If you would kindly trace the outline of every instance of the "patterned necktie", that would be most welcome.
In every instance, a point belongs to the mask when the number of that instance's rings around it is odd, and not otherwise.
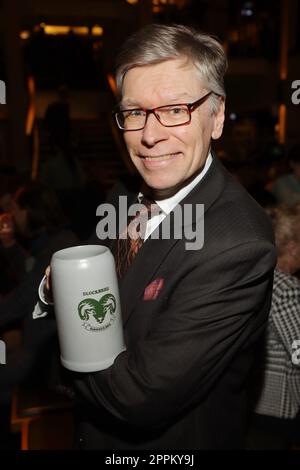
[[[160,213],[159,206],[151,199],[143,197],[141,203],[144,207],[133,217],[130,219],[128,224],[124,231],[122,232],[117,240],[116,247],[116,269],[119,277],[122,277],[128,269],[137,253],[144,241],[147,223],[150,218]]]

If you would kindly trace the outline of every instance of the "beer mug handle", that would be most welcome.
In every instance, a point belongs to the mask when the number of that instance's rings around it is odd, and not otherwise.
[[[45,292],[46,280],[46,275],[44,275],[39,285],[38,292],[39,298],[43,304],[48,305],[54,305],[53,301],[50,301],[47,297]]]

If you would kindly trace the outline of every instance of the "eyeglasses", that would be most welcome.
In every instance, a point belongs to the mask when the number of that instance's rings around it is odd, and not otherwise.
[[[118,126],[121,130],[132,131],[142,130],[145,126],[149,115],[154,114],[158,121],[165,127],[174,127],[189,124],[191,120],[191,113],[198,107],[204,103],[211,94],[214,94],[222,99],[222,96],[212,91],[210,91],[195,102],[186,104],[175,104],[157,107],[152,109],[137,108],[114,111],[113,114],[116,120]]]

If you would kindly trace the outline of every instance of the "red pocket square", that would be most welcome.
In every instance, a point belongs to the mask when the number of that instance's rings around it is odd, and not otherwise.
[[[157,299],[158,296],[163,287],[164,283],[164,279],[162,278],[158,278],[153,281],[145,288],[144,293],[143,299],[146,300],[153,300]]]

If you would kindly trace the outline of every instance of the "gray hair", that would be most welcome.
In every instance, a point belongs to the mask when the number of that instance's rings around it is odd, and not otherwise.
[[[127,72],[134,67],[151,65],[163,62],[167,60],[179,58],[185,58],[193,64],[199,72],[199,77],[203,86],[225,98],[224,78],[227,68],[227,60],[225,52],[222,46],[214,37],[186,26],[180,25],[171,25],[151,24],[136,32],[126,40],[117,58],[116,79],[118,92],[120,97],[122,96],[122,89],[124,78]],[[219,108],[220,104],[219,97],[213,94],[210,99],[211,111],[216,113]]]
[[[271,220],[275,236],[275,242],[278,254],[279,257],[285,254],[288,243],[292,241],[298,244],[300,243],[300,204],[295,204],[294,206],[288,207],[284,205],[280,205],[265,209]]]

